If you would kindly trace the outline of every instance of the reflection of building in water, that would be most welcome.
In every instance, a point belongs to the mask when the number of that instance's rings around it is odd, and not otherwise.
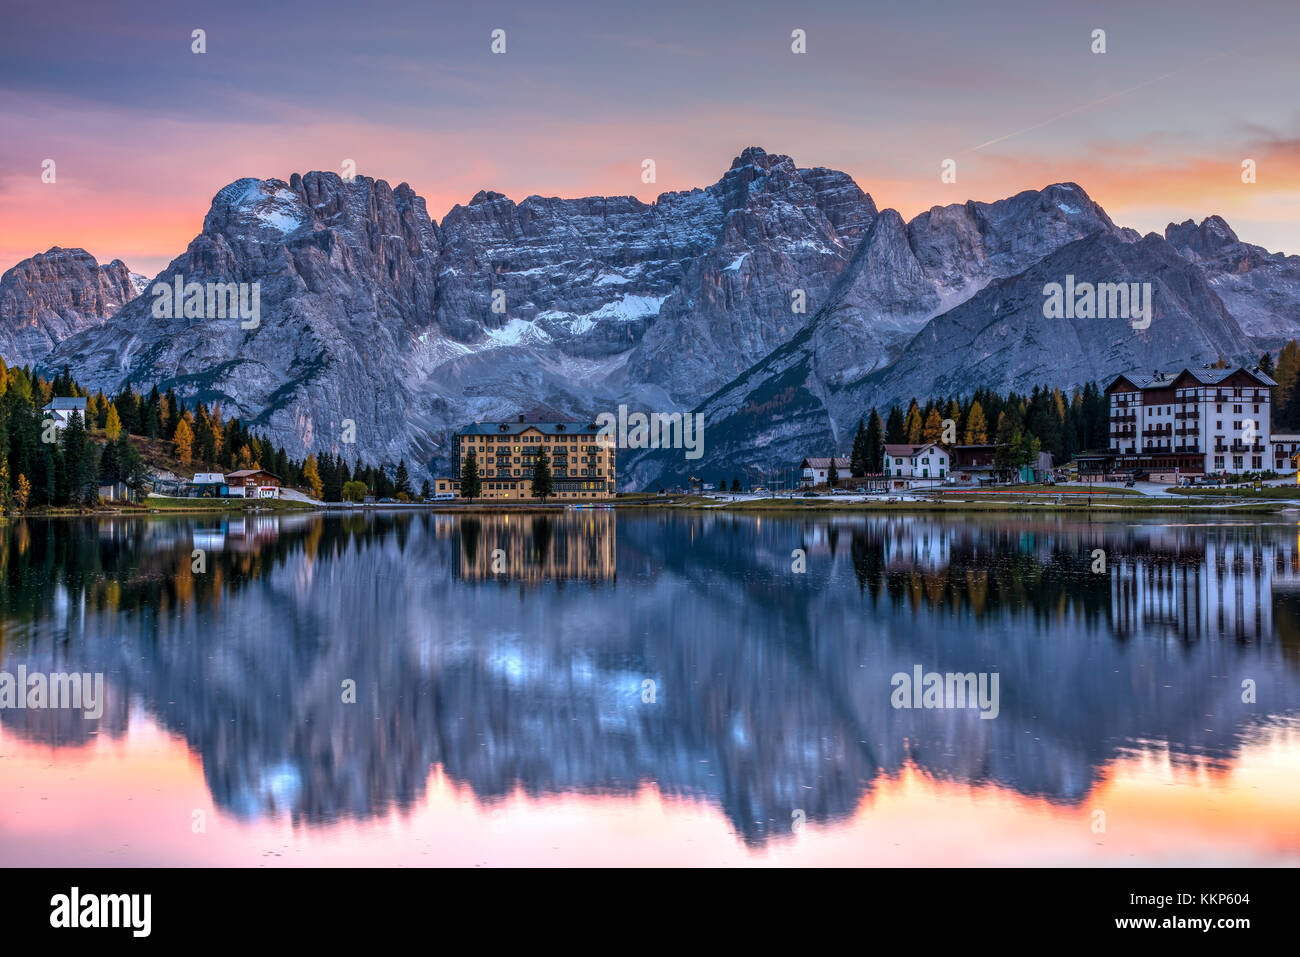
[[[935,522],[915,520],[891,522],[885,548],[886,568],[892,571],[903,569],[917,569],[935,571],[946,568],[951,560],[952,527]]]
[[[458,518],[456,528],[459,539],[459,554],[456,566],[458,577],[469,580],[490,580],[537,582],[560,580],[597,580],[614,579],[616,570],[615,516],[613,511],[592,511],[581,515],[569,512],[552,514],[522,513],[485,514]]]
[[[1114,625],[1118,634],[1135,634],[1145,630],[1164,628],[1183,638],[1223,637],[1257,641],[1274,637],[1273,594],[1275,585],[1297,581],[1297,550],[1292,546],[1276,542],[1213,540],[1205,541],[1204,550],[1181,554],[1157,552],[1114,562],[1111,580],[1111,596]]]
[[[214,528],[195,528],[192,534],[194,547],[212,551],[226,550],[256,552],[260,547],[278,540],[280,533],[280,519],[276,516],[253,515],[224,521]]]

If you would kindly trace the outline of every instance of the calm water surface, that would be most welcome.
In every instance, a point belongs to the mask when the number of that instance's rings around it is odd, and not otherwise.
[[[98,721],[71,710],[0,710],[0,864],[466,864],[1300,864],[1300,530],[1292,517],[1252,522],[1090,522],[1063,518],[890,516],[789,519],[690,513],[617,514],[604,511],[469,518],[427,514],[17,521],[0,529],[0,672],[103,672],[107,706]],[[999,713],[989,721],[971,709],[894,709],[891,676],[923,670],[999,675]],[[1105,551],[1106,573],[1093,573],[1094,549]],[[791,571],[796,548],[806,554],[806,573]],[[192,571],[194,549],[204,551],[206,571]]]

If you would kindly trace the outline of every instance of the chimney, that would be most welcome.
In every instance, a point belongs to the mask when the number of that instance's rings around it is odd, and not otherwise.
[[[522,424],[525,420],[525,418],[523,414],[519,414],[518,417],[518,422]]]

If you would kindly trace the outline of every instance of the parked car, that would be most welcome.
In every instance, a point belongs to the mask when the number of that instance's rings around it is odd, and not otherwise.
[[[868,490],[864,487],[859,487],[855,488],[854,492],[858,494],[865,494]]]
[[[845,488],[836,488],[833,490],[833,494],[838,495],[845,495],[852,494],[849,489]]]
[[[813,498],[818,497],[818,493],[814,491],[809,490],[802,493],[802,497],[807,498]]]

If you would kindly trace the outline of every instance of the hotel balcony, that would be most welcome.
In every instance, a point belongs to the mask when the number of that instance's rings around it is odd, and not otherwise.
[[[1213,451],[1217,453],[1223,453],[1227,452],[1237,454],[1251,453],[1256,454],[1262,454],[1264,450],[1263,444],[1247,445],[1240,443],[1234,443],[1230,446],[1219,444],[1214,446]]]

